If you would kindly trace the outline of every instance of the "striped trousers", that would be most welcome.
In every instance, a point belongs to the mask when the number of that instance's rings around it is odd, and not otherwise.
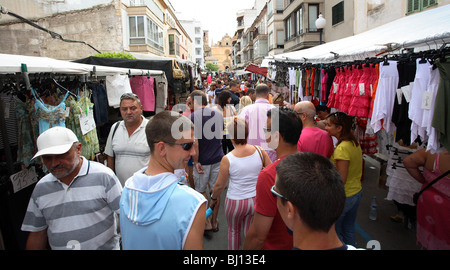
[[[228,250],[239,250],[241,245],[242,240],[249,229],[254,217],[254,211],[255,197],[241,200],[233,200],[226,197],[225,202],[225,213],[228,225]],[[242,237],[241,232],[244,232]]]

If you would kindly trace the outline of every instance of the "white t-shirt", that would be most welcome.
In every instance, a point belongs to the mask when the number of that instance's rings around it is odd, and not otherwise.
[[[142,116],[143,120],[140,126],[135,130],[131,136],[129,136],[123,121],[118,122],[119,126],[116,131],[113,139],[111,142],[112,135],[116,124],[112,126],[108,137],[104,153],[115,158],[115,172],[123,187],[128,178],[132,176],[135,172],[147,166],[150,158],[150,149],[148,145],[145,130],[148,120]]]
[[[116,74],[112,76],[106,76],[106,88],[107,94],[108,104],[110,107],[119,108],[120,106],[120,97],[125,93],[132,93],[132,91],[130,81],[128,76],[126,75]]]
[[[231,152],[226,155],[228,159],[230,164],[229,169],[229,187],[227,193],[227,198],[234,200],[239,200],[251,198],[256,196],[256,184],[258,177],[259,173],[263,167],[262,160],[257,150],[255,153],[249,156],[243,157],[238,157],[234,156]]]

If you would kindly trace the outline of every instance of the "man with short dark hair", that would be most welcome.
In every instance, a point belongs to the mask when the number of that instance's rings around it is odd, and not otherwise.
[[[224,155],[222,145],[224,122],[222,113],[217,110],[207,107],[206,95],[201,91],[193,91],[190,95],[194,105],[194,112],[189,116],[195,127],[195,138],[197,143],[195,146],[196,153],[193,157],[193,162],[194,168],[193,172],[195,189],[207,198],[206,190],[209,186],[210,192],[213,187],[218,176],[220,168],[220,163]],[[208,219],[206,230],[218,231],[217,218],[219,207],[219,202],[214,209],[211,219],[211,225]],[[221,200],[220,197],[216,199]]]
[[[142,116],[142,107],[139,97],[133,93],[124,93],[120,99],[120,113],[123,120],[115,123],[112,127],[108,136],[104,152],[107,156],[107,166],[115,172],[123,187],[128,178],[132,176],[134,172],[144,167],[148,164],[150,153],[149,147],[146,140],[145,131],[145,127],[149,120]]]
[[[235,80],[232,80],[229,84],[230,90],[232,93],[231,100],[230,104],[231,104],[234,106],[238,105],[240,100],[239,92],[241,91],[239,82]]]
[[[276,171],[276,167],[279,162],[288,156],[298,152],[296,145],[302,130],[302,123],[295,112],[291,109],[275,108],[267,112],[267,121],[264,129],[269,147],[276,149],[278,160],[269,165],[261,171],[258,177],[256,189],[255,210],[254,218],[251,226],[246,236],[243,248],[247,250],[257,250],[261,249],[268,250],[290,250],[293,246],[292,237],[287,230],[285,225],[278,212],[276,198],[274,198],[270,191],[275,182]]]
[[[293,233],[293,249],[300,250],[355,250],[353,246],[343,244],[337,235],[334,225],[339,218],[344,208],[346,197],[343,182],[339,172],[329,159],[321,155],[309,152],[293,154],[285,158],[276,166],[277,176],[275,184],[270,191],[277,197],[277,207],[282,218],[287,226]]]
[[[272,161],[274,161],[277,159],[275,150],[269,148],[265,139],[265,135],[263,129],[266,123],[267,119],[267,112],[275,107],[268,102],[269,94],[269,88],[264,84],[260,84],[255,88],[256,95],[256,99],[254,104],[244,107],[239,114],[243,118],[246,120],[249,128],[248,144],[261,146],[267,153]]]
[[[188,118],[174,111],[162,111],[154,116],[147,125],[145,131],[151,154],[148,166],[138,171],[127,181],[123,191],[120,203],[120,222],[123,248],[129,250],[157,249],[162,250],[197,250],[203,248],[203,237],[206,215],[206,200],[202,195],[186,185],[180,183],[180,178],[173,174],[175,170],[185,168],[191,156],[195,155],[194,142],[194,132],[192,123]]]

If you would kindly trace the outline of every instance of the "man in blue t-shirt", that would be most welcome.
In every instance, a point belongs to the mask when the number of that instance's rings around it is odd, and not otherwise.
[[[195,189],[207,198],[206,191],[207,186],[212,189],[218,176],[221,160],[224,155],[222,148],[223,128],[224,126],[222,113],[207,106],[207,99],[206,94],[199,90],[195,90],[189,95],[194,104],[194,111],[191,115],[190,118],[194,125],[194,135],[196,139],[195,149],[196,153],[193,157],[194,168],[193,172]],[[217,203],[212,216],[211,225],[207,224],[206,230],[218,231],[217,221],[218,205]]]

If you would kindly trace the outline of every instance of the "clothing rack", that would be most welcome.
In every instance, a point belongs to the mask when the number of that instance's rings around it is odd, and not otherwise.
[[[296,61],[290,60],[283,61],[277,60],[269,62],[269,65],[286,68],[298,68],[302,69],[307,68],[327,68],[331,67],[336,68],[347,66],[356,65],[362,66],[368,64],[377,64],[382,62],[387,66],[389,60],[402,61],[410,61],[415,59],[420,58],[424,61],[428,61],[433,62],[437,59],[440,59],[441,62],[445,62],[447,57],[450,53],[450,45],[444,42],[442,46],[438,49],[432,49],[424,51],[418,52],[413,52],[414,48],[404,48],[401,53],[393,54],[395,53],[390,53],[382,57],[368,57],[363,60],[356,60],[344,62],[339,61],[331,63],[321,63],[321,64],[306,62],[308,59],[304,58],[303,62]]]

